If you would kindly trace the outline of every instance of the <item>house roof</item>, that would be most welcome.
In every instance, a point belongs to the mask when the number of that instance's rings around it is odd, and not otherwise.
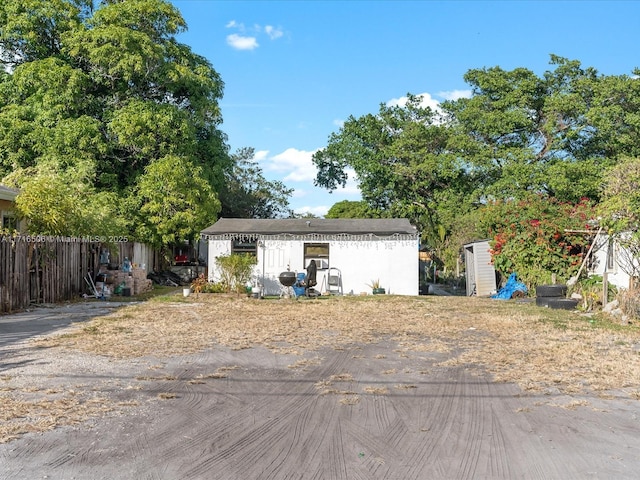
[[[16,198],[19,193],[19,190],[0,185],[0,200],[2,200],[15,201]]]
[[[240,234],[247,235],[267,235],[290,234],[298,235],[311,234],[344,234],[359,235],[372,234],[380,236],[399,234],[409,234],[414,235],[418,233],[416,228],[406,219],[396,218],[386,219],[256,219],[221,218],[214,224],[201,232],[202,235]]]

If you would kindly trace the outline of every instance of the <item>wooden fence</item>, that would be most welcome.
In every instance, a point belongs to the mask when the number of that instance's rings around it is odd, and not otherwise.
[[[54,303],[76,299],[85,294],[90,294],[90,290],[85,281],[85,276],[89,273],[92,277],[97,273],[100,263],[100,254],[107,248],[110,253],[110,263],[121,264],[125,256],[134,263],[145,264],[149,271],[156,266],[157,256],[153,250],[145,245],[131,242],[123,242],[112,244],[106,244],[90,239],[59,237],[20,235],[22,236],[0,236],[0,314],[28,308],[32,304]]]

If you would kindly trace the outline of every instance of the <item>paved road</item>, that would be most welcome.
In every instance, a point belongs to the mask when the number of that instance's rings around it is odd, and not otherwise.
[[[0,359],[2,354],[2,347],[35,336],[48,334],[56,330],[67,327],[71,324],[88,320],[97,316],[106,314],[119,306],[132,304],[128,303],[105,301],[88,301],[61,305],[56,305],[35,307],[23,312],[11,314],[0,315]]]

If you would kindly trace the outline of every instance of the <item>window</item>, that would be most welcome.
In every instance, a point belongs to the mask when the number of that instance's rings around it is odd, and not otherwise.
[[[304,243],[304,267],[307,267],[311,260],[315,260],[316,264],[318,270],[325,269],[329,268],[329,243]]]
[[[5,229],[10,231],[17,230],[18,226],[17,218],[10,214],[4,213],[2,216],[2,226],[1,224],[2,229]]]
[[[608,244],[607,256],[607,260],[606,271],[612,272],[616,270],[615,258],[616,250],[616,245],[614,240],[610,237]]]
[[[242,254],[240,253],[249,254],[255,256],[257,255],[257,239],[244,239],[242,240],[233,240],[231,253],[234,254]]]

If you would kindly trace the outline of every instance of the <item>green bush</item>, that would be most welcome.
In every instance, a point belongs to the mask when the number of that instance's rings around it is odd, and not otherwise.
[[[216,265],[220,272],[221,278],[221,282],[225,287],[227,292],[244,293],[246,284],[250,281],[254,265],[256,264],[256,257],[246,254],[230,254],[232,255],[220,256],[215,259]]]
[[[224,284],[219,282],[210,282],[203,288],[202,292],[205,293],[225,293],[228,291],[228,287]]]
[[[581,308],[585,311],[592,311],[602,306],[602,297],[604,285],[603,282],[603,277],[599,275],[593,275],[579,281],[574,290],[582,296],[582,303]],[[608,283],[606,304],[607,303],[615,299],[618,293],[616,286]]]

